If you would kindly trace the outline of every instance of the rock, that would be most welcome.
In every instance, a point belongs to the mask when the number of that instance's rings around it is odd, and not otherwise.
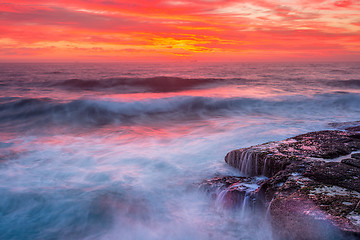
[[[214,199],[216,199],[220,192],[224,190],[234,184],[238,184],[247,178],[241,177],[230,176],[226,176],[224,177],[215,177],[209,180],[204,180],[199,186],[200,189],[208,194]]]
[[[356,159],[350,158],[349,159],[345,159],[341,160],[341,164],[342,163],[355,167],[360,168],[360,159]]]
[[[311,200],[296,192],[288,196],[284,195],[278,197],[273,200],[270,209],[272,220],[272,225],[275,231],[274,232],[276,239],[287,240],[324,240],[331,239],[344,240],[350,237],[355,237],[354,234],[338,230],[337,226],[335,225],[327,219],[327,215],[324,215],[322,210]],[[342,226],[346,225],[341,221]]]
[[[251,176],[264,175],[270,177],[280,171],[285,169],[290,163],[300,164],[305,161],[313,161],[315,158],[330,159],[349,154],[353,151],[360,149],[360,139],[356,138],[352,133],[340,131],[321,131],[319,132],[314,132],[301,135],[282,141],[272,142],[247,148],[234,150],[228,153],[225,158],[225,162],[234,167],[239,169],[245,176]]]
[[[360,153],[351,153],[360,149],[360,134],[355,131],[356,127],[352,126],[350,130],[344,131],[322,131],[306,133],[283,141],[271,142],[251,147],[231,151],[226,155],[225,160],[228,164],[239,169],[244,176],[251,177],[263,175],[270,178],[260,183],[260,187],[256,190],[257,197],[262,196],[272,217],[272,225],[276,230],[279,239],[360,239]]]
[[[356,222],[356,211],[360,198],[359,192],[336,186],[330,185],[325,185],[306,177],[300,176],[292,176],[278,189],[269,206],[269,211],[272,217],[272,224],[276,232],[280,239],[347,239],[351,236],[355,237],[359,232],[358,224]]]
[[[317,132],[313,132],[301,135],[294,138],[298,141],[288,147],[293,147],[298,150],[298,153],[306,157],[310,157],[330,159],[349,154],[353,151],[360,149],[360,143],[359,139],[355,138],[353,134],[347,132],[339,131],[321,131]],[[288,151],[287,154],[293,154]]]
[[[239,169],[244,175],[249,177],[254,176],[263,175],[268,177],[273,175],[278,172],[286,168],[290,161],[282,155],[278,153],[276,146],[274,146],[274,143],[270,143],[265,146],[261,145],[249,148],[234,150],[228,153],[225,158],[225,162],[234,167]],[[279,143],[280,146],[283,143]]]
[[[237,177],[233,176],[227,176],[223,177],[215,177],[209,180],[203,181],[200,185],[200,189],[205,192],[209,194],[218,206],[225,209],[232,209],[244,206],[245,200],[247,205],[254,208],[259,207],[257,208],[264,207],[263,203],[260,198],[257,197],[258,191],[258,187],[262,180],[258,180],[253,178]]]
[[[324,184],[333,185],[339,186],[348,189],[356,191],[360,191],[360,168],[355,167],[339,162],[314,162],[316,163],[309,164],[309,166],[303,176],[305,176]]]
[[[351,127],[345,129],[348,131],[354,131],[359,132],[360,130],[360,126],[355,126],[357,127]]]

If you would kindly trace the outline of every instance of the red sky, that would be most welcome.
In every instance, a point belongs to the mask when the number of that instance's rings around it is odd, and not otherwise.
[[[191,60],[208,61],[360,61],[360,0],[201,0],[195,1],[185,0],[44,0],[2,0],[0,4],[0,62],[11,61],[185,61]]]

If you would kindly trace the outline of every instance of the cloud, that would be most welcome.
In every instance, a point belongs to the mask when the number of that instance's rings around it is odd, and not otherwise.
[[[123,0],[60,0],[53,2],[42,0],[34,0],[30,3],[26,0],[11,1],[5,0],[0,5],[0,50],[0,57],[12,53],[16,55],[27,54],[36,57],[52,56],[64,59],[71,53],[73,57],[84,58],[101,54],[105,57],[128,57],[142,59],[145,55],[147,59],[170,56],[189,57],[209,57],[211,53],[216,58],[222,54],[236,56],[241,60],[244,53],[264,53],[272,55],[277,59],[276,52],[287,53],[292,56],[300,51],[312,53],[316,49],[326,55],[326,50],[337,49],[336,57],[343,51],[343,56],[359,54],[358,42],[360,33],[359,16],[360,7],[358,2],[347,0],[334,1],[330,0],[251,0],[152,0],[140,0],[131,2]]]

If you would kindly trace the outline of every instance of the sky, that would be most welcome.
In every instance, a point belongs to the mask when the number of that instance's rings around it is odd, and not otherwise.
[[[0,5],[0,61],[118,61],[122,62],[137,61],[262,61],[360,61],[360,0],[201,0],[195,1],[185,0],[32,0],[1,0]]]

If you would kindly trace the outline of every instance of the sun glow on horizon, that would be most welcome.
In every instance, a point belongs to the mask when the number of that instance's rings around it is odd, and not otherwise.
[[[350,0],[297,0],[293,1],[279,0],[274,1],[264,0],[244,1],[228,0],[208,1],[160,0],[152,1],[142,0],[132,3],[123,0],[105,1],[61,0],[56,2],[43,0],[29,1],[25,0],[13,1],[5,0],[0,5],[0,61],[31,61],[35,60],[56,61],[161,61],[176,60],[227,61],[298,60],[303,61],[309,60],[360,61],[360,2]]]

